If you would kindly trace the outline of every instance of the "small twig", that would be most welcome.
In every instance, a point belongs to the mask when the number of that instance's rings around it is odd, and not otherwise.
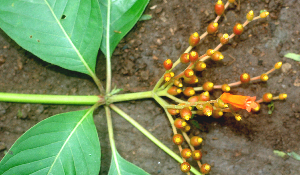
[[[228,66],[232,64],[236,61],[236,57],[235,59],[232,55],[229,54],[228,56],[234,60],[232,61],[227,64],[224,65]]]

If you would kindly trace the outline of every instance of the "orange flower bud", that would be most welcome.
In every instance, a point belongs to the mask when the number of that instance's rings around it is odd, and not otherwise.
[[[200,61],[196,63],[194,69],[197,71],[202,71],[206,68],[206,64],[204,62]]]
[[[170,70],[172,68],[173,64],[171,60],[172,59],[169,59],[165,60],[163,64],[165,69],[168,70]]]
[[[185,173],[189,172],[191,168],[190,164],[187,162],[183,162],[180,167],[181,171]]]
[[[218,29],[218,23],[210,23],[207,28],[207,30],[208,34],[212,34],[216,32]]]
[[[194,150],[192,153],[192,158],[197,161],[198,159],[199,161],[202,157],[202,152],[199,150]]]
[[[193,146],[198,146],[202,143],[203,139],[201,137],[197,136],[193,136],[190,140],[190,144]]]
[[[208,174],[211,170],[211,166],[209,164],[205,163],[204,165],[203,163],[200,169],[200,172],[204,174]]]
[[[215,11],[217,15],[222,15],[224,12],[225,8],[223,3],[222,0],[218,0],[218,1],[215,5]]]
[[[177,145],[181,145],[183,143],[184,139],[182,135],[180,134],[175,134],[173,137],[173,143]]]
[[[235,35],[241,35],[244,29],[242,24],[238,23],[234,26],[233,31]]]
[[[214,86],[215,85],[211,82],[208,82],[204,83],[202,87],[203,87],[203,90],[208,91],[212,91]]]
[[[198,33],[196,32],[192,34],[189,38],[189,42],[190,46],[194,47],[195,46],[200,42],[200,37]]]
[[[191,62],[193,62],[197,61],[198,57],[199,57],[198,53],[194,51],[193,51],[189,53],[189,58]]]

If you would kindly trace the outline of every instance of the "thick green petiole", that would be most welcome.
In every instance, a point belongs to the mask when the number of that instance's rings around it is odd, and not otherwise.
[[[144,92],[140,92],[124,94],[120,94],[114,95],[108,98],[107,101],[108,104],[116,102],[128,101],[133,100],[137,100],[141,99],[152,98],[153,95],[151,94],[154,92],[150,91],[146,91]]]
[[[105,103],[104,98],[100,96],[81,96],[61,95],[53,95],[33,94],[25,94],[5,93],[0,93],[0,101],[10,102],[27,103],[31,103],[50,104],[65,104],[84,105],[93,105],[99,102],[100,103]]]

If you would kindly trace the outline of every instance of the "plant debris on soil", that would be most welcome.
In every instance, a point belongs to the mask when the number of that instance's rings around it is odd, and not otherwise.
[[[232,29],[236,22],[244,22],[249,11],[253,10],[256,16],[262,8],[268,10],[271,15],[267,18],[251,22],[240,37],[236,37],[220,50],[225,58],[220,62],[207,61],[207,70],[199,74],[199,86],[208,81],[218,84],[231,83],[239,80],[240,74],[246,72],[253,76],[257,76],[271,69],[277,61],[283,61],[283,70],[278,70],[270,74],[268,82],[257,82],[233,88],[231,93],[243,95],[256,96],[259,100],[265,92],[269,92],[276,95],[280,93],[287,93],[288,97],[285,101],[274,101],[274,111],[269,116],[267,104],[262,104],[260,113],[254,114],[243,111],[238,112],[243,116],[243,120],[238,123],[230,113],[219,119],[214,119],[210,117],[194,117],[199,123],[199,127],[191,131],[192,134],[201,136],[204,140],[201,148],[203,152],[202,162],[212,164],[211,174],[233,175],[256,174],[289,174],[293,175],[300,174],[299,161],[291,158],[284,159],[273,154],[273,150],[300,153],[300,90],[298,84],[300,77],[300,63],[283,57],[286,53],[294,53],[299,54],[300,46],[300,24],[299,20],[300,6],[300,1],[292,0],[252,0],[250,1],[240,1],[240,7],[231,4],[219,23],[219,33],[232,33]],[[181,55],[188,46],[188,38],[193,32],[204,33],[207,25],[215,19],[214,6],[215,1],[177,0],[151,0],[144,14],[152,15],[152,19],[141,21],[132,29],[120,43],[113,54],[112,59],[113,80],[112,87],[123,88],[123,93],[151,90],[164,72],[163,61],[168,58],[174,61]],[[90,77],[79,73],[68,71],[43,61],[21,48],[1,30],[0,33],[0,92],[44,94],[98,95],[97,88]],[[113,120],[116,144],[119,152],[124,158],[142,168],[150,174],[181,174],[178,162],[173,159],[161,150],[130,124],[113,112]],[[0,102],[0,160],[4,157],[5,153],[23,133],[40,121],[55,114],[88,108],[88,106],[25,104]],[[177,146],[172,143],[172,131],[164,111],[153,99],[120,103],[116,105],[125,111],[172,150],[179,154]],[[94,112],[95,123],[97,127],[102,151],[101,174],[107,174],[111,157],[104,109],[100,108]],[[203,54],[207,49],[214,48],[219,42],[217,35],[207,36],[195,50]],[[105,82],[105,60],[103,54],[99,53],[97,68],[97,75]],[[211,95],[212,99],[218,98],[223,92],[216,89]]]

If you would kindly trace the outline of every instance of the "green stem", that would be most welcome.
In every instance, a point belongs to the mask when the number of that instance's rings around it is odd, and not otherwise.
[[[98,78],[97,78],[96,74],[92,73],[91,76],[93,79],[99,90],[101,95],[104,96],[105,92],[104,88],[103,88],[102,84]]]
[[[159,147],[172,157],[177,161],[180,163],[184,162],[183,161],[179,156],[166,146],[162,143],[149,132],[133,119],[123,111],[116,106],[112,104],[109,104],[110,108],[114,110],[114,111],[120,115],[130,123],[134,126],[141,132],[149,139]],[[191,171],[195,174],[200,175],[202,174],[193,167],[191,167]]]
[[[116,149],[113,133],[113,128],[111,114],[110,108],[108,106],[104,106],[106,113],[107,122],[109,137],[110,144],[111,146],[112,156],[114,157],[116,168],[118,172],[119,175],[121,175],[120,169],[119,167],[119,163],[117,161]]]
[[[150,91],[146,91],[144,92],[131,93],[125,94],[120,94],[114,95],[108,98],[107,101],[108,104],[116,102],[128,101],[133,100],[143,99],[148,98],[152,98],[152,93],[154,92]]]
[[[53,95],[33,94],[24,94],[6,93],[0,92],[0,101],[10,102],[27,103],[31,103],[50,104],[66,104],[85,105],[93,105],[99,102],[100,103],[105,103],[104,98],[100,96],[80,96],[60,95]]]
[[[163,83],[164,79],[164,75],[163,75],[156,84],[153,90],[153,92],[156,92],[161,84]]]
[[[111,78],[112,80],[111,71],[111,61],[110,48],[110,44],[109,39],[110,39],[109,35],[110,27],[110,12],[111,4],[111,0],[107,0],[107,16],[106,33],[106,68],[107,72],[106,79],[106,93],[109,94],[111,90]]]
[[[166,92],[165,96],[173,100],[178,103],[186,103],[186,101],[180,99],[174,96],[167,93]]]

